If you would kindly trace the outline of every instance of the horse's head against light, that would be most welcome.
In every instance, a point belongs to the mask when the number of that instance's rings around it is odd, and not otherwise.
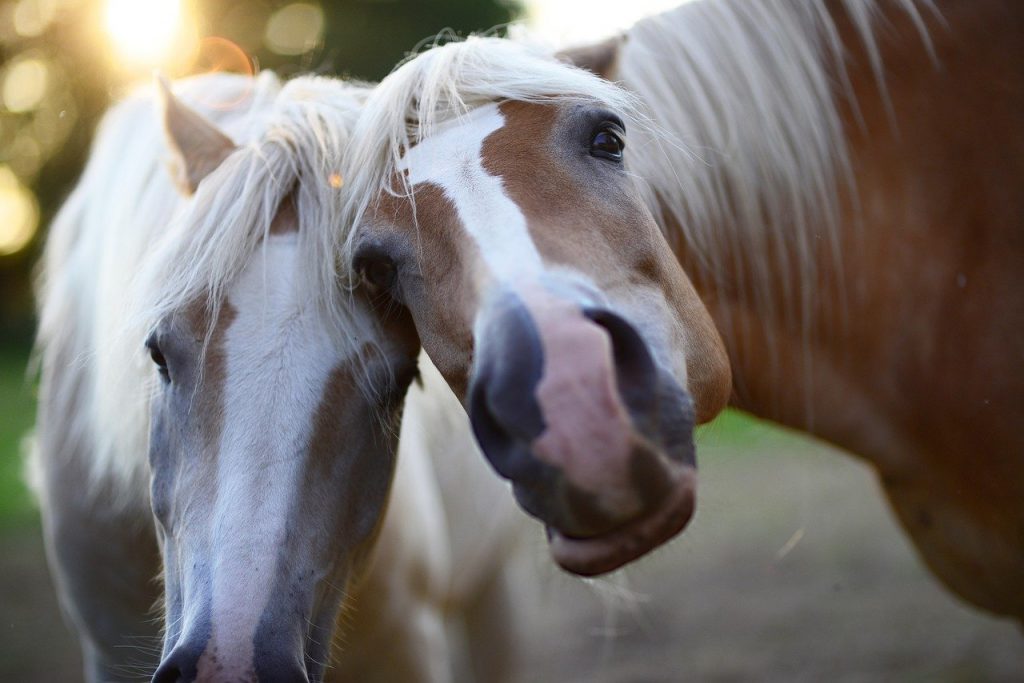
[[[482,449],[498,472],[512,481],[519,504],[548,525],[553,555],[563,567],[579,574],[597,574],[619,567],[666,541],[685,525],[693,511],[696,478],[692,434],[694,424],[711,418],[724,406],[731,385],[728,365],[718,333],[643,202],[628,165],[628,129],[637,122],[627,95],[590,75],[553,62],[509,53],[508,43],[489,44],[487,75],[495,81],[516,68],[556,83],[533,94],[510,92],[473,102],[466,114],[431,117],[432,112],[408,111],[388,98],[410,86],[412,107],[417,108],[418,61],[413,60],[384,81],[367,106],[367,119],[386,119],[373,108],[389,107],[406,115],[399,123],[427,119],[418,132],[394,147],[402,151],[354,230],[352,245],[354,264],[369,285],[410,311],[425,349],[466,406]],[[429,51],[417,60],[444,60],[444,51],[474,50],[473,42]],[[443,93],[463,87],[479,96],[482,84],[430,84]],[[476,77],[454,72],[452,81]],[[424,73],[444,70],[433,63]]]
[[[316,187],[329,181],[302,168],[289,180],[284,165],[274,168],[272,149],[256,150],[235,144],[212,124],[167,93],[165,97],[165,120],[178,186],[188,197],[180,223],[170,227],[166,243],[154,249],[148,280],[158,313],[144,346],[153,363],[149,456],[152,474],[152,501],[163,551],[167,620],[163,660],[154,681],[227,676],[265,680],[320,680],[327,659],[337,612],[346,597],[346,584],[360,573],[383,514],[394,469],[400,405],[415,371],[417,340],[390,316],[374,316],[363,292],[351,293],[344,281],[321,278],[320,236],[335,226],[324,224]],[[231,254],[248,253],[212,285],[192,287],[192,281],[208,281],[201,269],[223,257],[231,241]],[[261,206],[239,206],[255,195]],[[323,289],[337,288],[333,302]],[[208,215],[232,206],[224,216]],[[257,177],[266,166],[268,178]]]

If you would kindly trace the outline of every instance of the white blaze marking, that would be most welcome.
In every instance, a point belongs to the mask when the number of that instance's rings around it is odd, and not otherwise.
[[[525,277],[537,278],[543,270],[541,257],[529,234],[525,217],[520,209],[507,195],[500,178],[490,174],[483,168],[481,155],[484,140],[506,123],[496,103],[476,108],[466,117],[443,127],[411,148],[403,159],[401,170],[408,170],[410,184],[431,183],[439,186],[453,204],[466,230],[478,247],[486,265],[496,279],[505,283],[520,281]]]
[[[237,314],[226,333],[223,431],[218,456],[218,491],[210,539],[212,555],[212,634],[209,651],[217,646],[219,663],[242,670],[253,662],[253,638],[275,582],[278,558],[285,544],[289,506],[294,503],[302,472],[303,457],[313,431],[312,421],[332,369],[342,361],[335,341],[297,282],[302,264],[295,234],[271,235],[263,252],[257,251],[228,297]]]

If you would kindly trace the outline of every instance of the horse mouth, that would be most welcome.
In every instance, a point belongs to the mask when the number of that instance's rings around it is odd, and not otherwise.
[[[611,531],[595,536],[582,538],[564,535],[553,527],[547,526],[550,552],[556,563],[565,570],[574,574],[587,577],[601,575],[615,570],[639,558],[663,544],[681,531],[693,516],[696,500],[696,468],[685,466],[677,472],[671,489],[654,510]]]

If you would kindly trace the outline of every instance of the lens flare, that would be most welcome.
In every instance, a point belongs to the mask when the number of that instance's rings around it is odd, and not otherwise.
[[[210,36],[200,40],[196,59],[192,67],[194,72],[200,73],[213,72],[227,72],[256,75],[256,68],[252,59],[241,46],[231,40],[218,36]]]

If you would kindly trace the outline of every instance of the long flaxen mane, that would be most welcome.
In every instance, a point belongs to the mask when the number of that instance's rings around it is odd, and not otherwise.
[[[367,89],[327,78],[301,77],[284,84],[268,72],[256,77],[216,74],[185,80],[176,87],[177,97],[220,127],[238,148],[200,184],[193,196],[184,199],[171,182],[165,164],[170,160],[155,88],[145,88],[114,107],[102,122],[84,175],[52,226],[39,283],[41,318],[37,347],[45,366],[68,361],[52,373],[76,373],[80,405],[68,407],[69,429],[89,446],[94,488],[126,505],[145,503],[148,400],[155,379],[142,345],[149,331],[166,315],[205,300],[212,324],[226,289],[258,251],[284,198],[292,196],[299,222],[298,238],[310,306],[320,306],[334,323],[352,333],[338,338],[366,337],[351,312],[346,277],[336,251],[336,233],[346,229],[340,218],[341,160]]]
[[[675,145],[644,139],[640,144],[658,152],[631,155],[632,169],[649,181],[647,202],[656,215],[667,210],[682,233],[666,235],[673,244],[684,244],[719,289],[730,289],[764,320],[779,316],[808,340],[812,302],[821,269],[839,267],[839,192],[848,191],[855,210],[857,202],[840,105],[845,101],[857,119],[858,107],[847,73],[846,59],[852,46],[843,44],[836,22],[852,24],[875,77],[879,97],[889,106],[885,73],[876,33],[884,28],[879,0],[701,0],[640,21],[627,32],[618,57],[616,78],[640,97],[653,120],[676,135]],[[932,50],[924,19],[937,11],[930,0],[885,0],[888,6],[909,16],[918,29],[924,50]],[[773,271],[791,275],[776,283],[781,293],[764,285],[773,282]],[[784,311],[773,309],[778,298],[792,305]],[[723,263],[722,259],[738,253],[743,263]],[[822,261],[819,246],[823,241],[828,247],[827,263]]]

